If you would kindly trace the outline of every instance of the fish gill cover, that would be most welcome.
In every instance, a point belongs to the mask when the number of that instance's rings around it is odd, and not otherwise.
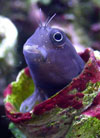
[[[86,63],[84,69],[80,75],[73,79],[71,83],[60,91],[45,101],[40,103],[38,101],[31,111],[26,113],[21,113],[19,110],[21,103],[29,96],[33,93],[34,89],[34,85],[28,68],[23,69],[19,74],[16,81],[8,85],[4,92],[4,96],[5,108],[7,117],[14,123],[17,128],[23,132],[27,138],[44,138],[42,137],[49,138],[59,138],[63,137],[70,138],[74,137],[75,138],[79,137],[80,138],[87,137],[85,138],[95,137],[93,138],[100,136],[100,100],[99,102],[100,94],[100,53],[96,51],[95,53],[92,49],[87,49],[82,53],[80,55]]]

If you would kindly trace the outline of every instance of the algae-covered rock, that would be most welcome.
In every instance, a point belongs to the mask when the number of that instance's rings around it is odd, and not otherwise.
[[[8,85],[4,92],[4,97],[6,113],[7,117],[14,123],[17,128],[15,133],[11,127],[10,127],[14,133],[24,134],[25,137],[30,138],[59,138],[63,137],[70,138],[78,138],[76,137],[84,138],[82,137],[89,138],[89,134],[94,138],[99,136],[100,134],[99,128],[100,126],[99,104],[100,90],[100,56],[99,58],[100,53],[96,51],[95,53],[92,49],[87,49],[82,53],[80,55],[86,63],[84,69],[80,75],[73,79],[71,83],[60,91],[45,101],[40,103],[37,100],[36,104],[30,112],[25,113],[21,113],[19,110],[21,104],[27,97],[33,93],[34,89],[34,85],[31,77],[28,68],[23,69],[19,74],[16,81]],[[94,113],[97,108],[98,112]],[[21,131],[17,131],[18,129]],[[88,133],[89,130],[90,133]]]

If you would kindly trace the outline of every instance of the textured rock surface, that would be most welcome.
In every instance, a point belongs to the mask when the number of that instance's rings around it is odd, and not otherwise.
[[[80,55],[84,60],[86,63],[85,67],[81,74],[75,78],[74,78],[72,82],[58,93],[47,100],[41,103],[37,102],[35,106],[31,112],[23,113],[19,113],[19,109],[21,102],[25,99],[30,95],[31,95],[34,89],[34,85],[29,72],[28,68],[26,68],[20,72],[18,76],[16,81],[11,83],[5,90],[4,94],[5,98],[5,105],[6,113],[8,118],[15,123],[16,127],[17,127],[29,138],[44,138],[42,137],[51,138],[58,138],[65,137],[70,138],[74,137],[75,138],[79,137],[82,138],[83,136],[87,138],[89,137],[89,135],[96,137],[100,135],[99,128],[100,127],[99,122],[100,122],[99,118],[100,118],[99,114],[99,100],[98,100],[100,96],[99,92],[100,90],[100,63],[99,52],[94,52],[90,49],[86,49],[85,52],[80,54]],[[98,112],[94,113],[97,108]],[[94,127],[89,127],[92,125]],[[88,133],[88,129],[90,133]]]

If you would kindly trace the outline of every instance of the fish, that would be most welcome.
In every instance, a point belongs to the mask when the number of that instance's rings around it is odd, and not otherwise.
[[[33,93],[33,94],[23,101],[20,107],[20,112],[24,112],[23,113],[31,111],[35,104],[37,100],[42,101],[46,100],[58,92],[66,86],[72,81],[72,79],[79,75],[82,71],[84,67],[85,63],[83,60],[76,51],[74,47],[64,32],[60,29],[50,26],[49,24],[52,19],[55,15],[53,15],[49,20],[44,23],[41,23],[32,36],[28,39],[24,45],[23,49],[23,53],[27,64],[29,68],[33,81],[35,85],[35,89]]]

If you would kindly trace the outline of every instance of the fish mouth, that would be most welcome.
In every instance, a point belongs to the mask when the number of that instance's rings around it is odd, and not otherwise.
[[[47,51],[45,47],[46,46],[41,46],[41,47],[37,45],[24,45],[24,47],[23,51],[24,51],[32,55],[37,56],[41,56],[43,60],[46,60],[47,56]]]

